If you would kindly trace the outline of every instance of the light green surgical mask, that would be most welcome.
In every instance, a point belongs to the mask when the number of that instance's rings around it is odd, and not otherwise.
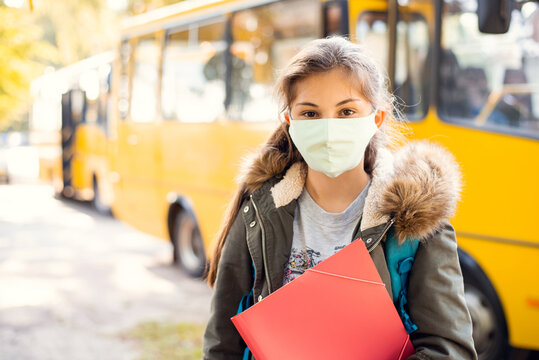
[[[376,110],[369,115],[357,118],[327,118],[307,120],[290,120],[289,133],[293,142],[310,168],[323,173],[332,178],[358,166],[364,155],[366,147],[378,129],[375,123]]]

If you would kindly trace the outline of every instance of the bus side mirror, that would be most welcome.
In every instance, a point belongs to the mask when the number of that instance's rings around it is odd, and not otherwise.
[[[496,34],[502,34],[508,31],[511,18],[511,12],[513,8],[513,0],[478,0],[478,5],[477,10],[479,31],[483,33]]]

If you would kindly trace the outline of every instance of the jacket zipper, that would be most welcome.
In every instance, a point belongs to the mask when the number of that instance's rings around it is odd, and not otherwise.
[[[394,217],[393,219],[392,217],[388,222],[386,226],[381,234],[375,243],[368,251],[370,253],[376,248],[381,241],[383,237],[387,232],[391,226],[392,226],[395,221]]]
[[[253,204],[253,206],[255,210],[256,217],[259,223],[261,228],[262,240],[262,249],[263,257],[264,269],[267,283],[268,287],[269,293],[272,293],[272,289],[271,282],[269,275],[268,265],[267,262],[266,245],[265,232],[264,227],[259,214],[258,209],[251,193],[250,198]]]

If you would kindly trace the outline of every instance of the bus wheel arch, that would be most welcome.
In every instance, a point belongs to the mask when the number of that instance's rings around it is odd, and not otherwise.
[[[170,240],[173,246],[173,263],[178,266],[189,275],[193,277],[202,277],[206,266],[206,255],[198,222],[190,203],[187,199],[181,196],[175,195],[175,199],[170,204],[167,218],[167,222]]]
[[[473,336],[475,345],[479,360],[487,360],[502,359],[506,358],[509,350],[508,335],[508,331],[505,314],[501,302],[493,285],[484,271],[471,255],[459,248],[458,253],[463,276],[466,302],[473,322]]]

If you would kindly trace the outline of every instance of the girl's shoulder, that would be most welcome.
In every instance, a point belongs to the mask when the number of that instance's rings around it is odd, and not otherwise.
[[[400,241],[410,238],[421,239],[425,240],[433,236],[436,232],[447,228],[448,221],[454,215],[461,190],[461,175],[458,163],[450,152],[438,144],[426,141],[412,141],[392,152],[386,149],[379,151],[372,175],[371,184],[364,211],[364,223],[361,228],[378,225],[391,219],[395,233]]]

